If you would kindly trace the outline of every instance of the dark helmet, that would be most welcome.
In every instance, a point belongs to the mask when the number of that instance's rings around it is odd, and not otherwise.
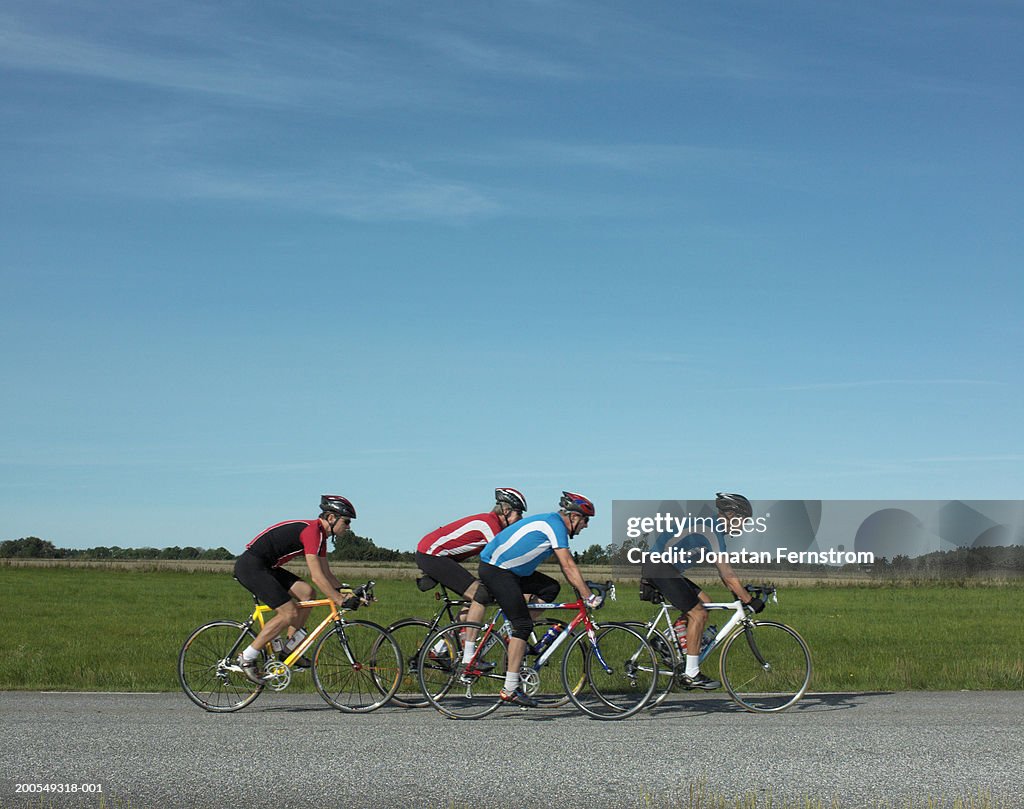
[[[593,503],[583,495],[571,492],[563,491],[562,496],[559,502],[559,508],[565,511],[579,513],[587,517],[591,517],[595,516],[595,508]]]
[[[346,518],[352,519],[356,518],[356,510],[350,501],[343,496],[326,494],[321,496],[320,506],[321,512],[332,512]]]
[[[527,505],[526,500],[523,494],[514,488],[503,487],[495,489],[495,498],[497,503],[504,503],[509,505],[514,509],[524,514],[527,510]]]
[[[742,495],[733,493],[716,493],[716,507],[719,511],[735,513],[744,518],[751,517],[753,512],[752,506],[749,500]]]

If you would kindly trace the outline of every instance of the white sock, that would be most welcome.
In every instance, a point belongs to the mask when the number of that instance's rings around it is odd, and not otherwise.
[[[464,645],[463,660],[463,664],[468,664],[475,653],[476,649],[476,643],[467,641]]]
[[[436,642],[432,650],[436,655],[440,655],[444,653],[447,649],[447,645],[446,640],[442,639]]]
[[[520,686],[520,676],[519,672],[507,672],[505,678],[504,689],[508,694],[514,691]]]
[[[686,655],[686,676],[693,677],[697,676],[700,672],[699,667],[699,655]]]
[[[243,659],[248,662],[257,659],[259,656],[259,651],[250,645],[244,650],[241,655]]]

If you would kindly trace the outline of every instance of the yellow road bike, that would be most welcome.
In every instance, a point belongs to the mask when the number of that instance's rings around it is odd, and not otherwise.
[[[271,609],[254,598],[254,609],[245,621],[217,620],[198,627],[185,642],[178,656],[178,675],[181,686],[190,700],[209,712],[234,712],[252,703],[266,688],[279,692],[289,687],[295,665],[308,653],[313,681],[319,693],[330,706],[347,713],[367,713],[388,702],[398,689],[403,677],[402,655],[397,643],[383,627],[368,621],[346,619],[345,613],[373,600],[373,580],[353,590],[353,597],[340,610],[330,598],[299,602],[299,607],[328,607],[329,614],[290,652],[277,654],[269,643],[261,652],[260,663],[265,675],[261,683],[254,683],[247,678],[237,663],[238,654],[250,645],[265,624]]]

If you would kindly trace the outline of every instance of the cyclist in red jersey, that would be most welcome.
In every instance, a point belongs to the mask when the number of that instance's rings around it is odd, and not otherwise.
[[[508,526],[522,519],[528,503],[522,493],[512,488],[496,488],[495,493],[495,507],[489,512],[465,517],[441,527],[423,537],[418,544],[415,556],[417,565],[423,573],[469,600],[472,605],[459,613],[458,620],[482,621],[486,606],[474,600],[480,582],[459,563],[480,553],[483,548],[495,535]]]
[[[328,537],[336,537],[348,529],[357,512],[351,502],[340,495],[323,495],[320,504],[321,513],[317,519],[286,521],[267,528],[247,545],[246,551],[237,559],[234,571],[235,578],[264,603],[275,610],[275,615],[268,621],[249,647],[239,655],[238,663],[245,675],[254,682],[261,682],[263,675],[259,665],[259,650],[288,628],[296,644],[304,637],[304,626],[310,610],[298,607],[298,601],[313,599],[314,589],[310,584],[284,568],[284,563],[303,554],[314,585],[340,607],[353,596],[331,571],[326,561]]]

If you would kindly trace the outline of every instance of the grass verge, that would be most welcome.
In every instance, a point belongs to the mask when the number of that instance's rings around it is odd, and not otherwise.
[[[0,567],[0,612],[13,617],[0,640],[0,658],[17,663],[0,670],[0,690],[174,691],[178,688],[175,671],[178,649],[194,627],[217,618],[243,619],[251,607],[251,598],[227,573],[16,567]],[[806,639],[813,653],[815,674],[810,688],[815,691],[921,690],[1024,690],[1024,629],[1015,608],[1024,595],[1024,584],[978,587],[931,584],[916,587],[804,587],[781,591],[779,604],[769,606],[764,615],[791,625]],[[355,615],[385,626],[405,616],[431,616],[438,606],[431,593],[422,593],[408,580],[381,580],[376,590],[380,601]],[[633,584],[622,586],[618,600],[599,611],[598,620],[645,619],[654,613],[651,605],[638,601]],[[726,598],[723,588],[708,587],[713,598]],[[713,673],[718,660],[712,659],[704,667]]]

